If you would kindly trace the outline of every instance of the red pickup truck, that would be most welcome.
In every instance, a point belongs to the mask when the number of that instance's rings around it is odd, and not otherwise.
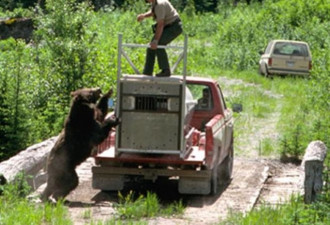
[[[121,124],[109,133],[109,137],[99,146],[98,152],[94,155],[96,164],[92,169],[93,177],[92,184],[94,189],[109,190],[122,190],[127,181],[137,178],[155,181],[160,177],[165,177],[178,179],[178,192],[184,194],[213,194],[217,193],[219,185],[230,180],[233,166],[233,116],[231,110],[227,108],[221,89],[217,81],[208,78],[173,76],[166,78],[162,78],[139,75],[125,75],[118,82],[117,91],[116,116],[121,118]]]

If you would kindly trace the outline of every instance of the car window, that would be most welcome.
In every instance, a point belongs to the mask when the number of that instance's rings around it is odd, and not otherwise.
[[[275,45],[273,53],[276,55],[276,54],[281,55],[287,55],[304,56],[308,56],[308,52],[307,47],[305,44],[299,43],[291,43],[283,42],[279,42],[275,44]]]

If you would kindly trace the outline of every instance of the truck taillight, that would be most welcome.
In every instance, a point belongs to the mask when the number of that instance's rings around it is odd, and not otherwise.
[[[272,66],[272,58],[269,58],[268,61],[268,65],[271,66]]]
[[[213,138],[212,128],[210,127],[206,127],[205,132],[205,139],[206,137],[205,145],[205,149],[207,153],[213,151],[213,145],[214,147]]]
[[[312,68],[312,61],[309,61],[309,70],[313,69]]]

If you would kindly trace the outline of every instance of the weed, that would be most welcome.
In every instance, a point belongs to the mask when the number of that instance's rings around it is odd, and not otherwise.
[[[176,202],[164,207],[160,205],[157,195],[153,193],[147,192],[146,196],[140,194],[137,198],[132,190],[124,197],[120,192],[118,193],[119,199],[119,203],[116,207],[120,218],[125,219],[132,219],[136,220],[145,217],[149,217],[147,218],[163,215],[167,216],[180,215],[184,212],[184,207],[182,201]]]
[[[83,213],[82,217],[83,215],[83,219],[90,219],[92,215],[92,213],[91,209],[86,209]]]
[[[251,211],[245,215],[241,213],[232,213],[226,220],[219,223],[219,225],[234,225],[238,224],[243,225],[267,225],[274,224],[278,225],[295,224],[327,224],[330,218],[329,209],[330,211],[330,205],[326,203],[329,199],[323,199],[322,201],[318,202],[308,205],[303,204],[303,200],[302,197],[296,196],[292,196],[290,201],[284,204],[271,206],[269,205],[263,205],[259,208]],[[320,198],[326,198],[326,195],[321,195]]]
[[[72,223],[68,217],[67,210],[60,201],[55,205],[48,204],[40,205],[36,205],[26,199],[26,196],[29,191],[28,185],[25,180],[21,174],[14,182],[4,185],[4,189],[3,194],[0,198],[0,203],[1,207],[0,212],[0,224],[50,224],[67,225]]]
[[[148,223],[147,221],[139,220],[140,221],[134,220],[126,220],[110,219],[112,220],[108,220],[103,223],[99,223],[96,225],[147,225]]]
[[[260,145],[260,154],[258,155],[270,156],[273,152],[274,154],[275,149],[274,147],[275,143],[273,143],[277,140],[273,140],[270,138],[265,138],[261,140]]]

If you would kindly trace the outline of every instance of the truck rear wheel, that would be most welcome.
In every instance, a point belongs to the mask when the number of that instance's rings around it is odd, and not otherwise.
[[[216,168],[213,168],[212,172],[211,187],[212,187],[211,194],[213,195],[217,194],[219,187],[218,188],[219,184],[219,175],[218,171],[220,166],[219,164]]]
[[[214,195],[217,194],[218,191],[220,186],[222,187],[226,185],[230,180],[232,175],[233,165],[233,147],[231,144],[230,152],[228,156],[222,161],[222,163],[212,170],[212,178],[211,182],[212,186],[212,192],[210,192]]]
[[[221,180],[220,184],[224,184],[229,180],[231,179],[233,167],[233,156],[232,151],[225,159],[221,165],[219,166],[221,167],[219,173]]]

